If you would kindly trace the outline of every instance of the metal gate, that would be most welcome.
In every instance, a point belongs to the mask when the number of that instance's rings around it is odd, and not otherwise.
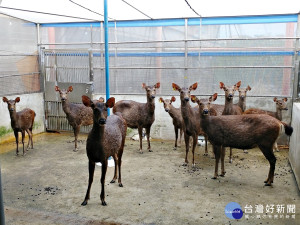
[[[70,86],[73,86],[73,91],[68,94],[68,98],[71,103],[81,104],[81,96],[84,95],[91,97],[93,86],[92,52],[88,50],[68,49],[67,50],[61,49],[50,50],[42,49],[41,52],[41,64],[44,77],[45,87],[45,111],[46,129],[58,131],[73,130],[73,129],[69,124],[67,120],[66,115],[63,110],[59,94],[55,90],[56,85],[60,87],[60,89],[66,89]],[[83,132],[89,132],[91,126],[82,127],[80,131]]]

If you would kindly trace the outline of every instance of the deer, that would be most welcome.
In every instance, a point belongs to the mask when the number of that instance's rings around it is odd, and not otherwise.
[[[82,97],[82,101],[85,106],[91,108],[93,112],[93,125],[91,130],[88,136],[86,146],[86,152],[88,159],[89,177],[88,182],[88,186],[86,194],[84,200],[81,205],[83,206],[87,205],[88,201],[90,198],[90,193],[91,187],[93,180],[95,168],[95,163],[99,162],[102,164],[101,179],[101,191],[100,198],[102,206],[106,206],[107,204],[105,200],[105,188],[104,190],[105,179],[108,163],[108,159],[111,155],[113,157],[115,164],[114,176],[110,183],[115,183],[118,177],[118,181],[119,187],[123,187],[121,179],[121,172],[122,156],[124,148],[126,135],[127,126],[126,121],[122,118],[122,114],[118,113],[108,116],[107,113],[107,109],[113,107],[115,103],[115,98],[113,97],[109,98],[106,102],[100,100],[96,101],[96,100],[93,101],[88,97],[84,95]]]
[[[20,97],[16,97],[15,100],[9,100],[5,97],[3,97],[3,102],[7,103],[8,109],[10,115],[11,121],[11,126],[14,132],[14,134],[16,141],[16,155],[20,154],[19,153],[19,137],[18,133],[21,132],[22,136],[23,154],[24,157],[29,148],[31,143],[31,149],[33,149],[33,134],[32,132],[34,121],[36,114],[32,109],[28,108],[26,108],[21,111],[17,112],[16,109],[16,103],[20,102]],[[25,152],[24,142],[25,136],[25,131],[26,131],[29,137],[28,144]]]
[[[244,114],[267,114],[281,121],[282,121],[282,111],[284,110],[288,110],[287,105],[287,98],[285,98],[281,99],[281,100],[276,97],[274,97],[273,101],[275,102],[276,106],[276,112],[269,111],[260,109],[252,108],[249,109],[244,112]],[[274,151],[280,152],[279,151],[278,146],[276,141],[275,143],[274,146]]]
[[[204,135],[205,139],[205,155],[207,155],[207,139],[206,135],[201,128],[198,118],[199,117],[198,113],[198,107],[194,108],[192,108],[189,102],[190,98],[190,92],[197,89],[197,83],[192,84],[189,88],[181,87],[174,83],[172,83],[172,86],[175,91],[179,91],[180,95],[181,105],[180,107],[183,120],[183,125],[184,137],[186,149],[185,161],[182,166],[187,166],[188,164],[189,141],[189,140],[191,136],[193,140],[192,147],[192,155],[193,153],[192,162],[192,167],[195,167],[194,156],[196,145],[198,141],[198,135]]]
[[[221,172],[220,176],[224,177],[226,172],[224,167],[225,149],[224,147],[229,147],[241,149],[251,149],[257,146],[268,161],[270,165],[268,176],[264,182],[266,186],[271,186],[274,180],[274,174],[276,162],[276,158],[272,148],[280,133],[284,131],[286,135],[291,136],[293,132],[293,128],[285,123],[280,121],[275,118],[265,114],[252,114],[234,115],[210,116],[209,112],[211,109],[210,104],[217,99],[217,92],[208,99],[199,99],[194,95],[190,97],[199,105],[200,123],[203,130],[207,135],[210,142],[212,143],[215,154],[215,169],[213,179],[217,179],[218,175],[218,165],[221,157]]]
[[[159,102],[163,103],[164,108],[166,112],[170,115],[173,121],[174,128],[175,134],[175,141],[174,148],[172,149],[176,150],[178,146],[177,144],[178,138],[178,131],[180,131],[179,147],[180,145],[181,147],[181,142],[183,131],[183,119],[181,114],[181,110],[180,108],[176,108],[171,104],[176,101],[176,99],[173,95],[171,98],[172,99],[164,99],[161,97],[159,98]]]
[[[251,87],[249,85],[245,88],[238,87],[240,88],[238,88],[239,96],[239,100],[237,104],[234,104],[238,106],[242,109],[242,111],[243,113],[246,109],[246,102],[247,92],[251,90]]]
[[[155,100],[156,90],[160,88],[160,81],[154,85],[149,86],[142,82],[142,88],[146,90],[147,103],[141,103],[131,100],[123,100],[119,101],[114,105],[113,109],[113,113],[120,112],[127,123],[127,126],[131,128],[136,128],[138,129],[140,145],[139,152],[143,153],[142,147],[143,129],[145,127],[148,147],[148,152],[152,152],[150,141],[150,133],[151,127],[155,119]]]
[[[220,89],[223,89],[225,93],[225,104],[224,109],[222,115],[240,115],[243,113],[241,108],[238,106],[233,104],[233,98],[236,91],[240,88],[241,82],[241,80],[234,85],[232,86],[227,86],[222,82],[220,82]],[[230,148],[229,162],[232,163],[232,148]],[[245,150],[244,152],[246,152]]]
[[[62,104],[63,111],[65,112],[68,121],[71,126],[72,126],[75,138],[75,145],[74,152],[78,151],[78,143],[77,145],[78,139],[78,135],[80,131],[80,127],[82,126],[86,126],[94,124],[93,123],[93,113],[91,108],[90,107],[86,107],[82,104],[78,104],[70,103],[68,98],[68,94],[73,91],[73,87],[69,85],[68,89],[62,89],[62,90],[57,86],[55,86],[55,91],[59,93]]]

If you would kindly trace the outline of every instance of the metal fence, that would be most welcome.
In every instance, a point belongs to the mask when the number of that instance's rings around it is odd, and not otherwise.
[[[200,95],[209,95],[215,92],[220,92],[218,85],[220,80],[227,84],[232,84],[241,79],[243,86],[250,85],[253,91],[248,95],[259,96],[291,96],[298,91],[297,78],[299,51],[299,34],[298,15],[281,15],[277,16],[238,17],[226,18],[201,18],[145,21],[127,21],[111,22],[109,26],[110,47],[109,51],[110,67],[110,88],[111,94],[142,94],[141,83],[153,84],[157,81],[161,81],[160,95],[172,95],[171,81],[183,85],[188,85],[195,82],[199,82],[199,88],[196,93]],[[46,77],[50,76],[57,69],[57,81],[63,79],[67,82],[88,82],[93,80],[94,93],[105,94],[104,55],[103,30],[102,23],[82,23],[77,25],[71,24],[44,24],[40,26],[41,33],[40,46],[52,51],[50,55],[46,49],[45,54],[48,64],[45,64]],[[84,80],[77,80],[84,76]]]

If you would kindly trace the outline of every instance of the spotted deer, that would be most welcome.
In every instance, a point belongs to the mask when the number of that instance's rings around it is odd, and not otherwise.
[[[144,83],[142,83],[142,88],[146,90],[147,103],[140,103],[135,101],[129,100],[122,100],[117,102],[113,108],[113,113],[120,112],[127,123],[127,126],[131,128],[136,128],[138,129],[140,144],[140,150],[139,148],[140,153],[143,153],[142,146],[142,131],[144,127],[146,130],[146,134],[148,146],[148,152],[152,152],[150,141],[150,133],[151,127],[155,119],[155,100],[156,90],[161,87],[159,82],[154,85],[148,86]]]
[[[287,105],[287,98],[279,99],[278,100],[275,96],[273,100],[275,102],[276,106],[276,112],[259,109],[253,108],[251,108],[245,111],[244,114],[266,114],[271,116],[281,121],[282,121],[282,111],[284,110],[288,110]],[[275,142],[274,147],[274,151],[279,151],[278,147],[277,142]]]
[[[80,127],[83,126],[87,126],[93,124],[93,113],[91,108],[90,107],[86,107],[82,104],[78,104],[70,103],[68,98],[68,94],[73,91],[73,87],[71,86],[70,85],[68,89],[62,89],[62,90],[57,86],[55,86],[55,91],[59,92],[60,97],[62,104],[63,110],[65,113],[68,121],[71,126],[72,126],[75,138],[75,149],[72,151],[78,151],[78,147],[77,143],[78,139],[78,135],[80,131]]]
[[[163,99],[162,96],[159,100],[163,105],[166,112],[168,112],[171,117],[173,121],[174,128],[175,134],[175,141],[174,150],[176,150],[178,145],[177,146],[178,136],[178,130],[180,133],[179,146],[181,146],[181,142],[183,131],[183,119],[181,113],[181,109],[179,108],[174,107],[172,103],[176,101],[176,99],[173,95],[171,98],[172,99]]]
[[[225,156],[225,147],[231,147],[239,149],[251,149],[257,146],[262,152],[268,161],[269,161],[270,167],[267,179],[265,181],[265,186],[271,186],[274,180],[274,174],[276,162],[276,158],[274,155],[272,148],[280,133],[285,132],[288,136],[292,135],[293,129],[292,127],[268,115],[262,114],[225,115],[219,116],[210,116],[209,112],[211,109],[210,104],[217,99],[217,93],[216,93],[208,99],[203,100],[199,99],[195,96],[190,97],[199,104],[200,123],[203,130],[208,136],[208,140],[212,143],[216,158],[215,163],[215,170],[213,178],[215,180],[218,176],[218,165],[221,157],[221,176],[225,176],[224,160]]]
[[[7,103],[8,108],[11,120],[11,126],[14,132],[14,134],[16,141],[16,155],[20,154],[19,153],[18,144],[19,146],[19,137],[18,133],[21,132],[22,136],[23,153],[23,157],[25,155],[27,150],[29,149],[30,144],[31,142],[31,149],[33,149],[33,139],[32,141],[33,136],[32,132],[34,121],[36,114],[32,109],[26,108],[21,111],[17,112],[16,109],[16,103],[20,102],[20,97],[15,98],[15,100],[9,100],[5,97],[3,97],[3,102]],[[28,144],[25,152],[24,142],[25,136],[25,131],[26,131],[29,137]]]

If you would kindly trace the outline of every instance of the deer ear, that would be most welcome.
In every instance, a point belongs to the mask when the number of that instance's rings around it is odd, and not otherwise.
[[[160,82],[159,82],[155,84],[155,88],[158,88],[156,89],[160,88]]]
[[[159,100],[160,103],[163,103],[164,101],[162,97],[160,97]]]
[[[106,105],[108,108],[112,108],[115,104],[115,99],[116,98],[112,97],[108,99],[106,103]]]
[[[171,98],[172,103],[173,102],[177,101],[176,100],[176,99],[173,95]]]
[[[173,90],[174,90],[177,91],[175,90],[180,91],[181,89],[177,84],[173,83],[172,83],[172,86]]]
[[[74,91],[73,90],[73,87],[71,86],[70,86],[67,91],[70,92]]]
[[[212,95],[209,99],[210,102],[212,102],[216,100],[218,95],[217,93],[216,93]]]
[[[3,102],[8,102],[8,99],[5,97],[3,97]]]
[[[249,92],[251,89],[251,88],[248,84],[247,89]]]
[[[237,89],[241,86],[241,81],[240,81],[236,83],[235,86]]]
[[[83,95],[82,97],[82,101],[85,106],[87,107],[91,107],[92,103],[91,99],[87,96]]]
[[[225,88],[225,84],[222,82],[220,82],[220,89],[224,89]]]
[[[195,83],[189,87],[189,90],[196,90],[197,88],[198,83],[197,82]]]
[[[273,100],[275,103],[277,100],[277,98],[275,96]]]
[[[20,97],[17,97],[15,100],[15,102],[20,102]]]
[[[191,101],[194,103],[196,103],[198,99],[197,98],[195,95],[191,95]]]
[[[286,97],[283,99],[286,103],[288,99]]]
[[[55,86],[55,91],[60,91],[60,88],[57,86]]]
[[[146,89],[144,88],[146,88],[146,84],[144,83],[142,83],[142,88]]]

